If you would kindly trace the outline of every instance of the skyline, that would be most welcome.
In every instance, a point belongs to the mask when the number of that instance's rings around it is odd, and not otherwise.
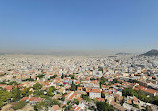
[[[75,1],[71,0],[65,1],[54,1],[48,0],[47,2],[40,0],[36,1],[23,1],[17,0],[13,1],[9,0],[1,1],[0,2],[0,52],[32,52],[36,53],[43,52],[41,53],[47,52],[48,53],[57,51],[58,52],[88,52],[86,51],[93,52],[101,53],[112,52],[129,52],[138,53],[139,51],[143,52],[147,51],[151,49],[158,49],[157,43],[158,39],[158,2],[157,0],[149,1],[145,0],[133,1],[116,1],[118,0],[107,1],[101,0],[98,2],[94,0],[90,0],[84,1],[85,0]]]

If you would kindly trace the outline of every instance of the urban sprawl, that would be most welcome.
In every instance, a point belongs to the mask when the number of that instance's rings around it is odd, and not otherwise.
[[[1,55],[0,58],[0,110],[5,111],[70,111],[158,111],[158,57],[138,56],[123,55],[118,56],[100,57],[77,56],[71,57],[71,56],[29,55]]]

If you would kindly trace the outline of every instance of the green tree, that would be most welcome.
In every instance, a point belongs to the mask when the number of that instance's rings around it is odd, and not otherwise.
[[[76,86],[72,80],[71,89],[71,91],[76,91]]]
[[[100,80],[100,83],[103,84],[106,82],[106,79],[102,76]]]
[[[11,81],[13,82],[10,82],[6,85],[14,85],[12,84],[17,85],[19,84],[15,81]]]
[[[24,101],[20,101],[16,103],[13,103],[13,109],[15,110],[22,109],[26,104],[26,102]]]
[[[49,80],[53,79],[57,77],[57,75],[55,75],[51,76],[48,80]]]
[[[44,77],[46,75],[43,74],[39,74],[41,75],[36,76],[36,79],[38,77],[40,79]]]
[[[103,102],[97,102],[96,104],[98,111],[114,111],[114,109],[112,108],[113,107],[108,104],[109,103]]]
[[[4,81],[0,82],[0,84],[7,84],[6,81],[7,80],[2,80]]]
[[[118,79],[113,79],[113,83],[119,83]]]
[[[138,108],[139,110],[139,106],[136,104],[132,104],[132,106]]]
[[[100,83],[99,81],[100,85],[100,89],[101,87],[101,85],[106,85],[106,83],[104,83],[108,80],[102,76],[100,79]]]
[[[153,104],[158,105],[158,96],[154,96],[156,97],[153,97],[152,102]]]
[[[87,94],[83,94],[80,96],[84,99],[82,100],[89,101],[90,101],[90,99],[88,95]]]
[[[134,92],[135,93],[133,89],[131,88],[126,88],[122,90],[123,97],[124,96],[133,96]]]
[[[150,102],[151,104],[154,100],[154,98],[152,97],[147,97],[147,95],[141,91],[139,90],[135,90],[131,88],[124,88],[122,91],[123,96],[135,96],[139,99],[145,102]],[[154,104],[154,103],[153,102],[153,104]]]
[[[72,107],[72,105],[68,105],[68,106],[64,108],[64,111],[71,111]]]
[[[36,90],[40,90],[42,87],[42,85],[38,83],[37,83],[33,85],[33,89]]]
[[[102,91],[101,94],[101,98],[105,98],[105,95]]]
[[[96,110],[95,106],[91,106],[87,109],[94,111]]]
[[[60,107],[61,103],[57,100],[54,100],[50,97],[46,97],[46,99],[42,102],[35,103],[37,104],[34,106],[34,110],[36,111],[45,110],[43,111],[48,111],[48,107],[51,107],[53,105],[59,105]]]
[[[54,95],[54,91],[57,89],[53,86],[52,86],[48,89],[47,94],[49,96],[53,96]]]
[[[100,82],[99,81],[100,89],[103,88],[101,87],[102,83]]]
[[[46,102],[37,102],[35,106],[34,105],[34,110],[37,111],[44,110],[48,110],[48,106],[47,106]]]
[[[74,74],[71,76],[71,79],[75,79]]]
[[[40,97],[44,95],[44,91],[40,90],[35,90],[33,93],[35,97],[39,97],[40,95]]]
[[[19,101],[21,97],[21,92],[19,87],[18,86],[17,84],[17,88],[14,87],[11,92],[12,93],[13,101]]]
[[[86,91],[86,88],[83,88],[83,91]]]
[[[59,105],[60,107],[61,103],[58,101],[60,100],[52,100],[51,105]]]
[[[91,81],[96,80],[95,78],[90,78]]]
[[[76,99],[74,101],[75,104],[79,105],[79,101],[80,100]]]
[[[1,100],[0,103],[0,109],[3,105],[3,102]]]
[[[28,78],[23,80],[21,81],[34,81],[34,79],[30,78]]]
[[[20,89],[17,84],[17,88],[16,99],[17,101],[20,100],[21,96],[20,93]]]
[[[61,101],[65,101],[65,97],[66,96],[62,95]]]
[[[9,98],[10,100],[12,96],[12,93],[5,90],[1,88],[0,89],[0,108],[4,105],[9,102]]]
[[[64,75],[62,73],[61,79],[65,78],[64,77]]]
[[[22,98],[23,97],[28,97],[32,92],[31,93],[30,88],[24,88],[24,91],[21,91]]]
[[[71,103],[70,99],[67,103],[69,105]]]

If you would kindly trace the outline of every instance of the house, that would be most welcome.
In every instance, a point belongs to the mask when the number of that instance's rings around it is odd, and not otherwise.
[[[101,98],[101,90],[99,89],[91,89],[89,93],[90,98],[94,99],[97,98]]]
[[[133,97],[133,103],[139,105],[139,99],[134,96]]]
[[[123,104],[124,109],[125,107],[126,109],[132,111],[130,110],[134,111],[138,111],[140,109],[133,107],[133,106],[126,103]]]
[[[77,89],[78,91],[82,91],[83,87],[78,87]]]
[[[73,107],[74,111],[84,111],[86,107],[85,104],[81,103],[83,104],[75,105]]]
[[[119,104],[115,102],[111,102],[110,104],[112,105],[115,111],[126,111],[128,110]]]
[[[36,104],[37,102],[41,102],[45,99],[44,98],[34,97],[28,96],[30,97],[24,97],[21,99],[27,102],[31,102],[29,103]]]
[[[138,85],[133,88],[136,90],[140,90],[146,94],[149,94],[150,96],[154,96],[158,95],[158,91],[153,89],[147,88],[143,86]]]
[[[105,98],[107,101],[107,103],[110,103],[114,101],[114,96],[112,94],[108,95],[108,93],[105,97]]]
[[[9,93],[14,87],[11,85],[7,85],[3,88],[6,89]],[[16,85],[15,89],[17,87]]]
[[[95,100],[101,102],[105,102],[105,99],[103,98],[95,98]]]

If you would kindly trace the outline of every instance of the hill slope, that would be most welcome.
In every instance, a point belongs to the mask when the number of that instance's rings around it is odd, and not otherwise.
[[[148,56],[158,56],[158,50],[154,49],[151,50],[141,55]]]

